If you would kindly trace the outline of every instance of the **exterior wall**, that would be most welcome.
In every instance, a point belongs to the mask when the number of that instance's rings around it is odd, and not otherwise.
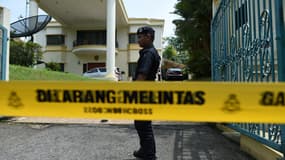
[[[10,13],[9,9],[5,8],[1,6],[0,7],[0,24],[4,26],[7,30],[10,29]]]
[[[48,29],[45,29],[41,31],[34,35],[34,41],[43,47],[43,49],[45,50],[46,48],[44,48],[45,46],[46,47],[46,40],[45,35],[46,37],[46,30]]]
[[[86,61],[85,59],[83,60],[80,59],[73,54],[74,53],[68,52],[66,57],[65,70],[67,72],[75,73],[76,74],[80,74],[78,75],[82,74],[83,68],[83,66],[82,66],[84,62],[85,61]]]
[[[128,74],[127,76],[128,70],[128,54],[127,50],[120,50],[118,54],[116,54],[116,60],[115,64],[116,62],[115,66],[120,68],[120,71],[123,71],[125,74],[122,75],[123,80],[127,80],[128,76],[127,78]]]
[[[77,74],[82,74],[83,70],[83,64],[90,63],[106,63],[106,54],[104,53],[84,54],[76,54],[72,53],[74,40],[76,40],[76,33],[77,29],[71,29],[66,27],[63,28],[60,24],[56,25],[53,21],[46,29],[40,32],[36,36],[34,40],[42,46],[44,51],[43,60],[47,63],[49,62],[64,63],[65,67],[65,72],[69,72]],[[119,44],[119,48],[117,49],[116,58],[116,67],[119,67],[121,71],[127,73],[128,69],[128,28],[127,27],[123,28],[117,28],[117,39]],[[46,46],[46,35],[57,35],[60,34],[65,35],[65,46]],[[106,47],[105,45],[101,47]],[[100,58],[95,58],[95,56]]]
[[[117,31],[117,38],[119,45],[119,49],[123,50],[127,50],[128,48],[128,28],[126,27],[122,28],[118,28]]]
[[[122,28],[118,28],[117,31],[117,39],[119,44],[118,53],[117,52],[116,57],[115,66],[120,68],[120,71],[125,71],[123,72],[127,73],[128,69],[128,51],[127,53],[128,47],[128,28],[126,27]],[[124,74],[122,78],[126,80],[126,76],[127,74]]]

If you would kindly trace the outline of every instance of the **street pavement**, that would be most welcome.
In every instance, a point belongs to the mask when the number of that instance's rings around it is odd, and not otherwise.
[[[70,120],[58,119],[52,123],[45,120],[45,122],[33,119],[18,118],[18,120],[4,121],[0,122],[0,159],[3,160],[136,160],[131,153],[139,147],[138,137],[131,121],[108,121],[102,124],[100,120],[78,120],[77,122]],[[239,150],[239,145],[223,136],[216,128],[204,123],[154,122],[154,128],[156,140],[158,160],[254,160]]]

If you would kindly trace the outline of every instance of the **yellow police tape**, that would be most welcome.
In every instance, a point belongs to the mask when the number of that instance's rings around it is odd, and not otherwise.
[[[123,119],[156,120],[179,121],[206,122],[257,122],[280,123],[285,123],[285,83],[242,83],[180,82],[103,82],[69,81],[50,82],[48,81],[13,81],[9,82],[0,82],[0,115],[5,116],[26,116],[49,117],[84,118],[100,118]]]

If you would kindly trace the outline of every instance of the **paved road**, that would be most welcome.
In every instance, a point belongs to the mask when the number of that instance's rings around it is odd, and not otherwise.
[[[69,124],[33,124],[5,123],[0,123],[0,154],[1,160],[135,160],[132,155],[133,150],[137,149],[138,145],[137,135],[133,125],[88,124],[75,125]],[[253,160],[240,151],[237,144],[227,139],[215,129],[204,124],[170,125],[158,125],[154,126],[156,138],[158,156],[158,160]]]

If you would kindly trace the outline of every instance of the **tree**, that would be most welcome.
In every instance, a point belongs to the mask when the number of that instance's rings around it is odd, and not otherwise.
[[[178,37],[167,37],[166,40],[167,41],[169,45],[173,46],[177,52],[177,55],[175,59],[177,60],[174,60],[178,63],[185,64],[189,61],[189,55],[188,51],[183,48],[183,44],[180,38]]]
[[[179,55],[181,52],[185,52],[184,51],[183,47],[182,42],[179,38],[171,36],[172,37],[168,37],[164,38],[164,42],[168,44],[166,45],[170,45],[173,46],[178,53]]]
[[[168,47],[167,45],[163,52],[163,58],[170,60],[175,61],[177,54],[177,52],[176,51],[172,45],[168,45]]]
[[[205,77],[210,77],[211,73],[211,57],[210,52],[211,54],[210,43],[210,29],[212,14],[212,5],[210,0],[199,0],[201,1],[193,0],[178,0],[178,2],[175,6],[175,10],[173,13],[181,16],[181,19],[174,20],[173,22],[176,26],[176,30],[175,33],[177,37],[177,41],[180,41],[182,45],[182,50],[187,51],[187,54],[189,54],[189,61],[187,62],[187,66],[196,78]]]
[[[163,52],[163,57],[169,60],[171,60],[177,63],[183,64],[187,64],[187,63],[189,60],[189,55],[187,51],[183,49],[182,41],[179,38],[175,37],[168,37],[164,38],[164,43],[168,44],[167,45],[165,48],[165,52]],[[169,58],[169,55],[164,55],[165,54],[170,54],[171,52],[175,52]],[[168,53],[169,51],[170,53]]]
[[[22,66],[26,66],[28,67],[33,65],[37,63],[42,57],[41,45],[31,42],[27,42],[11,40],[10,43],[10,64],[20,65]]]

